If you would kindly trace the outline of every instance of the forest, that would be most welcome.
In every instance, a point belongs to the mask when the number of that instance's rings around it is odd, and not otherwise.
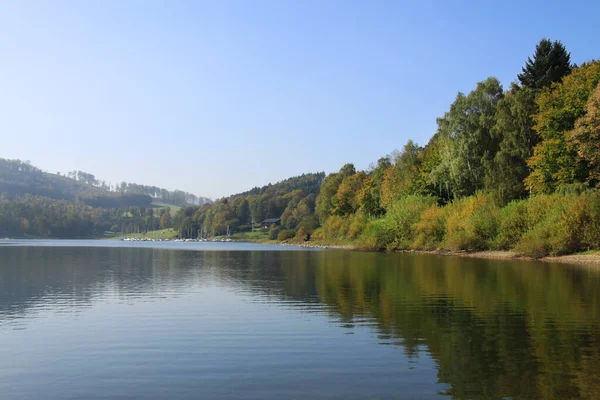
[[[317,194],[300,187],[287,187],[285,192],[265,194],[256,189],[236,197],[221,199],[213,205],[183,209],[175,219],[182,235],[212,235],[225,233],[226,225],[235,230],[248,230],[248,221],[259,221],[264,218],[280,218],[281,225],[270,226],[269,237],[280,240],[346,242],[369,250],[440,249],[472,251],[493,249],[510,250],[536,257],[555,255],[600,248],[600,72],[600,62],[594,60],[577,65],[571,62],[571,55],[560,41],[542,39],[508,89],[504,89],[497,78],[491,77],[477,83],[471,92],[458,94],[443,116],[437,119],[437,130],[424,147],[410,140],[401,149],[381,158],[366,171],[357,171],[351,163],[324,177]]]
[[[318,194],[322,183],[325,178],[325,173],[319,172],[301,175],[259,188],[218,200],[213,204],[183,208],[174,216],[174,226],[179,232],[181,237],[210,237],[227,234],[228,226],[231,232],[248,231],[261,226],[261,222],[269,218],[281,218],[281,225],[291,230],[307,226],[311,231],[319,225],[314,213]]]
[[[29,194],[71,201],[80,200],[95,207],[109,208],[130,206],[147,207],[154,200],[177,206],[184,206],[211,202],[210,199],[179,190],[170,191],[160,187],[123,182],[113,185],[97,179],[93,174],[81,171],[71,171],[65,174],[58,173],[54,174],[44,171],[32,165],[29,161],[11,160],[0,158],[0,192],[9,195],[18,195]]]
[[[135,233],[173,227],[170,206],[176,208],[193,204],[204,204],[212,200],[178,190],[171,191],[161,188],[123,182],[118,185],[113,186],[99,180],[92,174],[81,171],[73,171],[66,174],[44,172],[27,161],[0,159],[0,237],[44,237],[67,238],[101,237],[108,233]]]
[[[3,193],[0,197],[0,237],[17,238],[97,238],[120,233],[125,234],[143,232],[172,227],[172,216],[169,208],[135,207],[104,209],[106,208],[92,207],[81,202],[72,202],[27,194],[22,196],[10,197]]]

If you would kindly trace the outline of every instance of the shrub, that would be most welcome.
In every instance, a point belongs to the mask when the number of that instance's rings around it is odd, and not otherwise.
[[[323,240],[324,238],[324,231],[322,227],[315,229],[311,234],[311,239],[314,240]]]
[[[521,253],[536,258],[543,257],[551,253],[550,236],[550,232],[544,224],[539,224],[536,228],[528,232],[520,240],[515,249]]]
[[[565,225],[566,213],[567,209],[559,206],[552,210],[547,219],[538,224],[521,238],[515,249],[521,253],[536,258],[543,257],[549,255],[559,255],[569,253],[577,250],[577,242],[579,242],[576,238],[571,236],[570,227]]]
[[[298,239],[306,241],[310,240],[313,232],[319,224],[314,216],[305,216],[299,225],[296,237]]]
[[[309,241],[311,238],[311,233],[303,228],[304,227],[299,227],[296,233],[296,234],[295,238],[299,240],[305,241]]]
[[[552,236],[552,250],[551,254],[566,254],[578,251],[583,248],[583,233],[589,225],[590,221],[588,210],[588,199],[585,194],[580,196],[565,196],[565,201],[560,203],[559,212],[562,211],[560,218]]]
[[[363,213],[358,213],[348,217],[348,226],[346,234],[346,238],[352,240],[357,238],[362,232],[367,222],[366,218]]]
[[[585,193],[589,189],[589,185],[585,183],[579,182],[568,184],[561,184],[555,189],[555,194],[566,195],[580,195]]]
[[[368,223],[363,230],[361,235],[358,240],[359,246],[367,250],[381,250],[390,246],[394,240],[394,233],[382,218]]]
[[[523,200],[521,201],[513,201],[503,208],[500,213],[500,221],[497,240],[496,241],[496,247],[505,250],[513,248],[519,241],[529,228],[528,221],[528,200]]]
[[[271,240],[275,240],[277,239],[280,232],[280,228],[278,226],[272,225],[269,231],[269,236],[267,237]]]
[[[600,192],[590,192],[587,194],[586,213],[586,222],[582,229],[581,237],[582,241],[582,246],[587,249],[600,249]]]
[[[579,196],[554,194],[555,195],[541,195],[525,200],[512,202],[501,211],[499,233],[496,243],[498,248],[505,249],[512,248],[527,255],[535,257],[540,257],[550,254],[557,254],[578,246],[568,242],[576,241],[581,227],[573,226],[573,222],[569,222],[566,214],[570,204],[578,201]],[[578,218],[583,216],[580,211],[573,209],[574,214],[570,217]]]
[[[299,225],[299,228],[301,228],[307,232],[311,232],[315,230],[318,226],[318,222],[315,217],[311,215],[312,216],[304,216]]]
[[[457,200],[444,207],[439,207],[433,197],[409,196],[398,200],[388,208],[386,215],[379,219],[369,220],[363,214],[354,214],[346,217],[332,216],[327,219],[322,228],[316,229],[311,236],[318,239],[356,239],[360,247],[372,250],[413,248],[418,249],[431,249],[441,247],[456,250],[483,250],[492,248],[513,249],[526,255],[537,257],[566,254],[586,249],[600,249],[600,191],[588,190],[579,194],[572,192],[536,196],[526,200],[513,201],[503,208],[499,208],[491,195],[481,193]],[[307,230],[299,229],[297,237],[307,240]]]
[[[587,248],[597,247],[598,221],[598,201],[594,195],[584,193],[578,196],[570,194],[566,195],[539,196],[546,199],[532,200],[527,210],[532,214],[536,213],[538,218],[543,215],[542,219],[530,228],[523,236],[515,248],[518,252],[534,257],[541,257],[549,255],[559,255],[571,253]],[[540,209],[540,204],[548,206],[543,213]],[[530,218],[531,223],[536,221]]]
[[[277,237],[277,240],[281,241],[290,239],[295,237],[296,236],[296,232],[293,230],[284,230],[280,231]]]
[[[424,211],[437,203],[437,201],[434,197],[424,196],[408,196],[398,200],[389,207],[383,220],[387,230],[390,230],[393,234],[393,241],[391,247],[397,249],[404,249],[409,248],[416,236],[415,229],[415,224],[419,222],[421,215]]]
[[[482,250],[490,248],[497,234],[499,222],[499,208],[490,196],[482,193],[478,193],[473,196],[459,199],[447,206],[447,230],[445,240],[445,246],[453,250]]]
[[[415,249],[426,249],[428,250],[435,249],[441,246],[446,232],[446,214],[444,208],[432,204],[430,207],[424,210],[419,221],[413,227],[415,237],[411,247]]]
[[[347,224],[344,218],[340,216],[333,215],[328,217],[325,221],[323,225],[323,234],[325,239],[341,239],[345,238],[347,230]]]
[[[553,195],[539,195],[531,198],[526,201],[527,205],[527,226],[531,229],[538,224],[545,220],[550,210],[552,210],[555,205],[560,199],[563,196]]]

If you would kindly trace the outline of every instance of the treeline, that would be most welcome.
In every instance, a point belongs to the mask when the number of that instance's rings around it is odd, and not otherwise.
[[[168,205],[175,203],[186,204],[208,200],[180,191],[168,192],[164,189],[124,183],[116,190],[97,180],[94,175],[80,171],[72,171],[65,176],[44,172],[27,161],[0,159],[0,237],[39,237],[72,238],[97,237],[120,233],[124,234],[139,233],[173,227],[173,218],[168,207],[157,208],[153,203],[154,198],[147,193],[155,194]]]
[[[199,205],[212,202],[209,198],[197,196],[193,194],[179,190],[170,191],[166,189],[154,186],[123,182],[113,185],[105,181],[101,181],[92,174],[87,172],[74,170],[67,173],[66,176],[74,180],[85,183],[109,192],[117,192],[123,194],[144,194],[166,203],[178,206]]]
[[[10,196],[17,196],[28,195],[43,196],[59,200],[75,201],[78,195],[92,196],[107,192],[90,184],[86,183],[83,179],[79,180],[64,176],[47,173],[32,165],[29,161],[13,160],[4,159],[0,158],[0,193]]]
[[[357,171],[353,164],[346,164],[336,173],[311,177],[311,184],[299,190],[295,178],[276,185],[259,188],[219,201],[213,206],[183,209],[175,219],[175,226],[184,235],[219,235],[230,229],[249,230],[248,222],[281,217],[281,226],[272,225],[269,236],[274,239],[353,241],[368,249],[431,249],[442,248],[454,250],[508,249],[535,256],[570,253],[579,250],[600,248],[600,198],[597,190],[600,183],[600,61],[590,61],[578,66],[571,62],[570,54],[561,42],[543,39],[507,91],[494,76],[478,83],[470,93],[459,93],[445,114],[437,120],[438,129],[426,145],[421,146],[409,140],[402,150],[381,158],[366,171]],[[318,177],[320,188],[311,186]]]
[[[152,208],[152,199],[149,195],[137,192],[112,192],[105,190],[98,184],[93,175],[79,171],[75,171],[66,176],[44,172],[27,161],[0,159],[0,237],[42,237],[65,238],[99,237],[107,233],[135,233],[172,227],[172,220],[170,210],[162,208],[156,210]]]
[[[12,196],[22,196],[28,194],[38,196],[43,196],[58,200],[81,201],[88,205],[105,208],[126,207],[147,207],[155,200],[168,204],[178,206],[186,206],[194,204],[203,204],[212,201],[207,198],[198,196],[179,190],[170,191],[159,187],[122,182],[114,186],[98,179],[93,174],[81,171],[71,171],[64,175],[45,172],[34,166],[28,161],[0,159],[0,192]]]
[[[84,194],[76,196],[76,202],[81,202],[92,207],[95,207],[107,209],[119,208],[136,207],[146,208],[151,207],[152,202],[152,198],[146,194],[138,193],[124,193],[116,195],[101,193],[84,193]]]
[[[29,195],[12,197],[2,194],[0,198],[0,237],[32,237],[75,238],[98,237],[108,233],[136,233],[172,227],[172,217],[169,209],[157,209],[140,207],[114,208],[109,210],[101,208],[95,208],[79,202],[75,203],[64,200],[57,200],[46,197]]]
[[[251,190],[230,196],[230,198],[237,197],[243,197],[266,194],[278,194],[291,192],[295,190],[300,190],[308,194],[318,194],[322,183],[325,177],[325,172],[319,172],[317,173],[311,173],[293,177],[280,181],[274,184],[269,183],[268,185],[261,187],[255,187]]]
[[[534,56],[527,61],[517,81],[506,92],[497,79],[492,77],[481,82],[468,94],[459,93],[447,112],[437,120],[438,130],[424,148],[409,140],[402,151],[380,159],[370,170],[357,172],[350,163],[324,179],[316,205],[316,212],[322,227],[312,235],[321,239],[356,240],[364,247],[374,249],[426,249],[445,248],[455,250],[513,249],[534,256],[565,253],[592,248],[600,248],[600,195],[597,190],[600,180],[600,62],[593,61],[577,66],[571,63],[569,54],[561,43],[544,39],[537,46]]]
[[[137,194],[145,194],[151,196],[152,198],[168,204],[179,206],[198,205],[202,205],[208,203],[212,203],[212,200],[206,197],[197,196],[193,194],[179,190],[170,191],[166,189],[154,186],[143,185],[132,183],[122,182],[115,186],[114,190],[120,193]]]
[[[198,207],[181,208],[174,218],[174,225],[182,237],[209,237],[226,234],[229,228],[230,232],[251,230],[253,226],[258,228],[264,220],[272,218],[280,218],[282,226],[292,229],[298,229],[303,223],[310,231],[318,225],[315,215],[316,198],[325,175],[323,172],[306,174],[290,178],[275,184],[271,184],[242,193],[218,200],[213,204],[208,204]]]

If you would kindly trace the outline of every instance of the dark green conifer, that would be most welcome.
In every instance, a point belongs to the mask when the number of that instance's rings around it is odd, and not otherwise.
[[[536,47],[536,50],[533,59],[529,57],[527,63],[522,69],[523,73],[519,74],[518,78],[522,85],[534,89],[540,89],[550,85],[551,83],[560,81],[564,76],[568,75],[573,67],[571,64],[570,55],[563,44],[559,41],[553,41],[543,38]]]

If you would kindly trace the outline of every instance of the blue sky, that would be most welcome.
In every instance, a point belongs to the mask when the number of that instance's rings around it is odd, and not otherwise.
[[[436,129],[435,119],[444,113],[459,91],[467,92],[488,76],[497,76],[507,88],[542,37],[563,41],[576,63],[600,57],[600,2],[507,1],[503,2],[397,1],[107,1],[4,1],[0,2],[0,157],[25,159],[50,172],[80,169],[112,183],[127,181],[189,191],[202,196],[218,197],[310,171],[336,172],[347,161],[362,169],[412,138],[424,145]]]

